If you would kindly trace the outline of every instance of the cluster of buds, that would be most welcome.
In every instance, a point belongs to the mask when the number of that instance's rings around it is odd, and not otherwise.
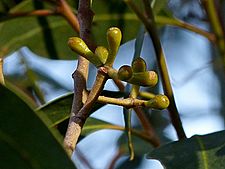
[[[68,44],[71,49],[78,54],[84,57],[92,63],[97,67],[100,67],[105,65],[108,66],[112,66],[119,48],[122,36],[120,29],[119,29],[115,27],[111,27],[107,32],[108,49],[102,46],[99,46],[96,48],[94,53],[90,50],[84,41],[78,37],[73,37],[69,38]]]
[[[147,70],[146,64],[145,60],[140,57],[133,61],[131,66],[127,65],[121,66],[118,71],[112,68],[112,67],[120,45],[122,37],[122,34],[119,28],[113,27],[108,29],[107,36],[108,48],[101,46],[97,47],[93,53],[81,38],[75,37],[69,38],[68,44],[71,49],[78,54],[84,57],[97,67],[105,67],[107,70],[108,76],[114,79],[118,79],[126,82],[132,84],[140,86],[152,87],[156,85],[158,81],[158,77],[156,72]],[[157,95],[149,100],[147,106],[148,107],[159,109],[164,109],[168,107],[169,103],[169,99],[164,95]]]

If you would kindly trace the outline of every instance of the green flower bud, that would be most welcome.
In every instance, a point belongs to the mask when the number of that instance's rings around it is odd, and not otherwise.
[[[132,76],[132,68],[131,67],[127,65],[124,65],[121,67],[120,68],[118,71],[118,78],[121,80],[125,80],[123,81],[130,79]]]
[[[83,40],[77,37],[71,37],[70,39],[69,37],[68,44],[69,46],[73,51],[82,56],[94,56],[93,52],[91,51]]]
[[[106,64],[111,66],[112,65],[114,61],[119,48],[122,37],[122,34],[119,28],[115,27],[112,27],[108,29],[107,33],[107,37],[109,52],[109,56],[107,60]]]
[[[132,66],[133,72],[145,72],[146,70],[146,64],[145,60],[139,57],[140,58],[135,59],[132,63]]]
[[[164,95],[156,95],[153,99],[149,100],[146,104],[147,107],[150,107],[156,109],[161,109],[159,110],[166,109],[168,107],[170,102],[169,101],[168,97]]]
[[[156,73],[153,71],[147,71],[143,72],[133,73],[132,77],[126,82],[128,82],[132,84],[138,85],[141,86],[145,86],[152,87],[156,85],[158,81],[158,77]]]
[[[95,55],[88,47],[83,40],[77,37],[72,37],[70,38],[69,38],[68,42],[68,46],[75,52],[80,55],[84,57],[96,66],[98,67],[102,65],[103,65],[98,57],[98,56]]]
[[[102,46],[98,46],[95,51],[95,53],[104,65],[107,59],[109,54],[108,50],[104,47]]]

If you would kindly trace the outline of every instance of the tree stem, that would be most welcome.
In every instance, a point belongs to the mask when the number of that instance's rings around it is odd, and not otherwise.
[[[3,72],[3,60],[4,59],[0,58],[0,84],[5,85],[4,77]]]
[[[80,56],[78,58],[78,65],[73,75],[74,83],[74,96],[72,106],[71,114],[66,134],[64,140],[64,146],[68,153],[71,155],[75,148],[76,144],[81,132],[82,126],[78,117],[77,119],[76,117],[83,105],[82,101],[84,96],[84,92],[86,91],[86,83],[88,75],[88,71],[89,63],[84,57]],[[90,33],[91,25],[93,17],[93,13],[90,8],[90,4],[89,0],[80,0],[79,3],[78,13],[79,25],[80,25],[78,28],[75,14],[72,18],[72,11],[70,12],[67,11],[67,14],[64,14],[64,18],[65,16],[69,22],[73,27],[75,31],[80,27],[80,30],[77,31],[80,32],[80,36],[91,49],[93,49],[93,45],[90,45]],[[60,0],[61,4],[64,5],[66,4],[66,1],[62,0]],[[69,10],[71,9],[66,7],[65,9]]]
[[[222,12],[219,8],[219,2],[216,0],[202,0],[203,5],[205,9],[205,10],[210,22],[210,24],[216,36],[216,43],[219,50],[219,52],[223,61],[223,66],[225,69],[225,28],[222,17]]]
[[[79,33],[80,29],[80,25],[79,22],[77,18],[73,12],[70,7],[65,0],[59,0],[58,2],[58,6],[57,10],[63,17],[64,15],[64,17],[76,32]]]
[[[155,22],[153,13],[148,0],[143,0],[147,17],[144,15],[142,13],[132,1],[133,0],[127,0],[125,1],[136,14],[144,24],[149,34],[152,39],[153,45],[155,49],[157,62],[161,76],[164,91],[166,96],[169,98],[170,102],[168,109],[171,120],[172,123],[177,133],[178,138],[181,139],[187,138],[186,137],[182,124],[176,105],[172,88],[170,81],[165,58],[163,51],[158,35]]]

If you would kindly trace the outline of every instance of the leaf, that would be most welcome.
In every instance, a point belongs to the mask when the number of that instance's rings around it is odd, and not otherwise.
[[[132,141],[134,149],[135,157],[137,156],[141,156],[146,153],[151,149],[152,151],[153,147],[150,142],[148,142],[145,140],[139,137],[138,137],[132,133]],[[125,153],[126,154],[128,155],[129,154],[129,150],[127,145],[127,141],[126,137],[127,139],[126,133],[122,133],[124,134],[119,138],[117,143],[119,147],[123,149]]]
[[[201,136],[196,135],[188,139],[174,142],[170,143],[159,148],[154,150],[148,154],[148,158],[159,159],[163,165],[168,169],[208,169],[212,168],[213,169],[224,169],[225,153],[225,131],[221,131],[214,133]]]
[[[51,122],[50,126],[54,126],[60,123],[69,118],[72,104],[73,97],[73,93],[69,93],[65,95],[48,103],[37,109],[38,112],[43,113],[51,120]],[[123,93],[119,92],[108,91],[104,90],[101,95],[113,97],[117,97],[118,98],[123,96]],[[104,106],[106,104],[96,103],[95,103],[90,113],[90,114],[94,112]]]
[[[77,32],[76,34],[71,27],[63,17],[59,16],[37,17],[31,16],[33,17],[22,17],[6,21],[0,24],[0,57],[5,56],[24,46],[28,47],[35,53],[44,57],[55,59],[72,59],[76,58],[76,54],[71,51],[67,46],[68,37],[77,36]],[[130,16],[132,14],[123,2],[119,2],[114,0],[110,1],[99,0],[97,1],[93,1],[93,10],[96,14],[94,20],[92,31],[93,38],[97,45],[107,46],[106,32],[109,27],[115,26],[119,27],[122,31],[123,35],[123,42],[133,39],[138,31],[138,28],[140,24],[135,15]],[[46,7],[46,3],[42,1],[37,1],[27,0],[22,2],[17,6],[16,6],[10,11],[17,12],[22,12],[31,11],[35,9],[43,9],[43,7],[52,9],[52,7],[47,4],[49,6]],[[76,6],[73,2],[72,8]],[[132,29],[130,29],[130,25],[132,25]]]
[[[91,117],[89,117],[86,121],[84,126],[82,130],[81,136],[86,136],[96,131],[103,129],[112,129],[114,125],[110,123],[106,122],[102,120]]]
[[[134,38],[136,35],[139,29],[141,23],[137,18],[129,9],[123,1],[113,0],[108,1],[102,0],[94,0],[93,3],[92,8],[95,14],[94,21],[94,23],[92,27],[93,37],[97,44],[100,45],[107,46],[106,33],[107,29],[110,27],[114,26],[120,28],[121,31],[123,36],[122,41],[123,43]],[[132,25],[132,30],[131,28]]]
[[[0,85],[0,155],[0,168],[5,169],[9,169],[13,168],[20,169],[40,169],[44,168],[53,169],[65,168],[72,169],[76,169],[72,162],[66,154],[62,147],[53,135],[46,126],[30,107],[23,101],[14,93],[8,89]]]
[[[22,0],[1,0],[0,3],[0,13],[3,13],[7,12],[13,7],[20,3]],[[1,14],[0,15],[1,17]]]
[[[6,21],[0,24],[0,57],[2,57],[13,52],[17,50],[23,46],[27,46],[35,53],[42,56],[47,57],[54,59],[75,59],[76,55],[67,47],[67,42],[69,37],[77,35],[71,27],[63,17],[59,16],[37,17],[34,16],[30,17],[22,17]],[[45,7],[50,8],[45,2],[39,1],[26,0],[22,2],[11,10],[12,12],[31,11],[35,9],[42,9]]]
[[[142,165],[142,161],[143,157],[141,156],[135,156],[134,160],[130,161],[128,157],[128,159],[122,159],[124,160],[117,165],[119,166],[116,166],[116,169],[135,169],[142,168],[141,165]]]
[[[170,17],[172,17],[172,11],[168,9],[167,3],[168,5],[168,0],[153,0],[151,6],[153,7],[153,11],[155,15],[165,16]]]

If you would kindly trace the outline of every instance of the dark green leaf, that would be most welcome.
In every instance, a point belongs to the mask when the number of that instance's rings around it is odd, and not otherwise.
[[[154,150],[148,154],[148,158],[156,159],[161,161],[164,166],[168,169],[224,169],[225,167],[224,163],[225,159],[225,131],[220,131],[222,132],[218,132],[202,136],[196,135],[188,139],[171,143]]]
[[[62,168],[75,169],[74,165],[66,154],[62,147],[53,135],[46,126],[27,104],[19,98],[16,94],[12,92],[8,89],[0,85],[0,155],[0,169],[13,169],[11,168],[19,169],[57,169]]]
[[[76,55],[67,47],[67,42],[69,37],[77,35],[63,17],[59,16],[37,17],[31,16],[33,17],[22,17],[6,21],[0,24],[0,58],[18,49],[23,46],[27,46],[34,52],[42,56],[47,57],[54,59],[74,59]],[[12,12],[31,11],[35,9],[41,9],[47,5],[41,1],[35,1],[27,0],[22,2],[17,6],[16,6],[11,10]]]
[[[171,9],[170,11],[167,5],[168,4],[168,0],[154,0],[152,1],[153,11],[155,15],[166,16],[171,17],[172,15]]]
[[[69,118],[72,104],[73,97],[73,93],[69,93],[59,98],[54,100],[51,102],[44,105],[37,110],[41,112],[40,113],[44,112],[52,122],[50,126],[54,126]],[[119,92],[108,91],[104,91],[103,90],[102,95],[110,97],[116,97],[118,98],[123,96],[123,93]],[[96,103],[95,103],[90,113],[90,114],[94,112],[105,105],[106,104]]]
[[[131,12],[123,1],[113,0],[108,1],[102,0],[97,0],[93,1],[93,11],[95,12],[94,23],[92,29],[94,39],[98,45],[103,45],[107,46],[106,34],[107,28],[115,26],[121,29],[123,37],[121,42],[125,42],[134,38],[136,35],[140,26],[140,22],[135,15]],[[132,25],[132,30],[131,28]]]
[[[137,155],[139,156],[135,156],[134,160],[130,161],[129,158],[126,159],[115,168],[118,169],[137,169],[141,167],[142,159],[144,157]]]
[[[110,123],[106,122],[102,120],[90,117],[89,117],[85,123],[85,124],[82,130],[81,136],[85,136],[89,135],[89,134],[102,129],[108,129],[113,128],[114,125]]]
[[[135,157],[137,156],[141,156],[146,153],[151,149],[153,149],[153,146],[148,142],[143,139],[140,138],[135,135],[132,135],[132,141],[134,148]],[[127,155],[129,154],[129,150],[127,144],[127,137],[125,133],[119,138],[117,145],[118,143],[118,146],[124,150]]]
[[[12,8],[21,2],[23,0],[1,0],[0,3],[0,13],[6,13],[7,12]]]

